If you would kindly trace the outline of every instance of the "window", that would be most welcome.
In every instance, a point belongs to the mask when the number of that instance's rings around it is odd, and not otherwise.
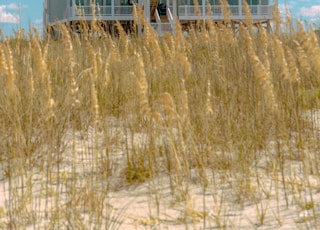
[[[186,0],[178,0],[178,4],[181,5],[186,5],[188,1]]]
[[[261,5],[269,5],[269,0],[261,0]]]
[[[103,4],[103,0],[96,0],[95,3],[96,1],[96,5],[102,6]]]
[[[248,5],[259,5],[259,0],[247,0]]]
[[[84,6],[85,4],[85,0],[75,0],[75,4],[78,6],[81,6],[79,5]]]
[[[228,4],[231,5],[239,5],[239,1],[237,0],[228,0]]]
[[[239,0],[227,0],[228,4],[231,5],[239,5]],[[220,0],[209,0],[210,5],[220,5]]]
[[[220,1],[218,0],[209,0],[210,5],[219,5],[220,3]]]

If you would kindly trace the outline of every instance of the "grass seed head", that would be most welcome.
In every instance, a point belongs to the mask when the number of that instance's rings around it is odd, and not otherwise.
[[[96,87],[94,82],[92,82],[91,85],[91,109],[92,113],[93,121],[94,126],[97,127],[99,120],[99,108],[97,92]]]
[[[287,58],[289,76],[289,80],[293,82],[300,82],[300,75],[299,70],[297,66],[297,63],[296,58],[293,52],[289,47],[285,47],[286,54]]]

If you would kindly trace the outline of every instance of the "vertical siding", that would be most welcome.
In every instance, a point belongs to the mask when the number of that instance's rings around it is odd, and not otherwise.
[[[48,5],[49,21],[50,23],[54,23],[57,20],[62,20],[66,18],[66,9],[68,0],[48,0]]]

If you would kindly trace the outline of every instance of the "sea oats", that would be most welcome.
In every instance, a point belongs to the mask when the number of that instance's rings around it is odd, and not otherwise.
[[[44,82],[46,80],[47,66],[44,58],[43,57],[42,49],[38,40],[31,34],[30,33],[30,38],[32,47],[33,57],[35,57],[35,62],[38,68],[37,67],[38,72],[37,73],[42,81]]]
[[[56,119],[57,119],[55,114],[54,111],[54,110],[56,106],[56,104],[53,98],[49,98],[47,101],[46,107],[47,111],[46,118],[45,116],[45,121],[53,120],[56,121]]]
[[[93,121],[94,127],[98,127],[97,126],[99,122],[99,107],[97,93],[96,87],[94,82],[92,82],[91,85],[91,110]]]
[[[285,26],[287,27],[286,30],[288,32],[293,36],[295,32],[294,26],[293,26],[294,24],[292,20],[292,18],[290,14],[290,12],[286,12],[286,20]],[[286,8],[286,11],[290,10],[287,8]]]
[[[274,4],[272,11],[272,17],[274,25],[274,29],[276,34],[280,34],[281,27],[282,21],[281,14],[279,9],[278,4]]]
[[[151,52],[153,51],[149,50],[146,46],[143,46],[142,49],[142,54],[144,70],[147,73],[151,73],[149,72],[153,69],[154,65],[154,62],[152,62],[152,54]]]
[[[0,44],[0,69],[3,71],[1,72],[7,75],[9,74],[9,71],[6,60],[6,54],[4,49],[4,45],[2,44]]]
[[[162,48],[163,52],[164,60],[168,60],[169,58],[169,61],[172,56],[172,52],[169,47],[167,43],[168,42],[163,42],[162,44]]]
[[[186,49],[186,42],[185,37],[183,33],[182,28],[179,22],[177,22],[176,25],[176,31],[174,43],[175,46],[177,51],[185,51]]]
[[[306,46],[308,51],[309,51],[310,60],[314,67],[318,74],[319,72],[320,74],[320,47],[318,39],[316,34],[314,28],[310,26],[310,31],[309,38],[306,42]]]
[[[231,20],[230,22],[231,17],[231,13],[228,2],[227,0],[219,0],[220,4],[222,8],[222,12],[224,17],[224,22],[222,23],[230,24]]]
[[[267,101],[268,99],[268,104],[269,108],[273,111],[277,111],[277,104],[274,92],[273,84],[270,72],[270,69],[266,69],[266,68],[262,63],[256,54],[256,53],[253,47],[252,39],[249,33],[245,28],[241,26],[240,29],[241,29],[241,33],[243,36],[246,42],[246,46],[248,51],[248,55],[251,63],[252,63],[254,70],[254,74],[260,86],[263,90],[266,95]]]
[[[104,76],[103,74],[104,79],[103,83],[105,88],[107,88],[108,85],[111,79],[110,76],[110,66],[111,58],[111,54],[109,54],[106,60],[104,68]]]
[[[297,27],[297,39],[298,37],[300,41],[303,42],[307,39],[308,35],[301,21],[299,20],[296,21]]]
[[[247,1],[243,1],[243,9],[245,16],[245,26],[248,27],[248,28],[251,33],[253,26],[253,24],[252,15],[250,11],[249,5],[248,5]]]
[[[100,48],[96,51],[96,59],[97,71],[97,75],[98,79],[102,79],[100,78],[103,77],[103,67],[102,52]]]
[[[88,54],[90,62],[90,66],[92,67],[92,75],[94,82],[96,82],[98,78],[98,73],[97,60],[96,53],[94,49],[90,43],[87,43],[87,46]]]
[[[181,83],[181,99],[182,105],[180,117],[182,118],[182,121],[185,128],[188,129],[190,126],[190,121],[189,116],[190,116],[189,112],[189,108],[188,93],[186,89],[185,82],[184,78],[182,78]]]
[[[176,59],[181,67],[183,76],[185,76],[186,78],[186,76],[191,74],[192,68],[191,70],[191,65],[189,61],[187,56],[183,53],[181,52],[177,52],[176,57]]]
[[[168,46],[170,51],[172,52],[170,53],[174,53],[176,49],[175,43],[174,36],[170,35],[169,33],[165,33],[164,36],[164,40]]]
[[[166,122],[170,128],[173,128],[177,120],[177,116],[176,107],[173,99],[171,95],[167,92],[160,94],[158,97],[156,104],[158,104],[158,112],[162,115],[162,119],[166,120]]]
[[[133,29],[135,33],[137,32],[136,29],[138,27],[139,23],[139,14],[137,8],[137,6],[134,2],[133,7],[133,12],[134,24]]]
[[[212,101],[211,86],[210,80],[208,80],[207,83],[207,93],[206,97],[207,95],[206,100],[206,115],[212,116],[213,114]]]
[[[80,101],[78,99],[79,88],[77,83],[75,79],[73,77],[71,80],[71,85],[70,89],[72,101],[71,104],[72,108],[78,108],[80,105]]]
[[[270,38],[268,33],[267,33],[265,28],[261,25],[258,25],[258,29],[259,33],[258,35],[259,41],[259,48],[257,51],[258,54],[259,52],[259,57],[266,69],[270,69],[269,52],[268,54],[269,42]]]
[[[61,32],[63,36],[63,43],[65,47],[65,55],[66,59],[68,62],[67,67],[69,68],[69,72],[72,73],[73,73],[73,69],[75,64],[73,54],[73,46],[71,40],[70,34],[68,30],[65,25],[61,24],[63,25],[59,25],[59,29]]]
[[[210,2],[211,1],[206,1],[206,15],[209,16],[213,16],[212,8]],[[209,31],[212,31],[214,26],[213,20],[208,19],[208,20],[205,21],[207,27]]]
[[[34,30],[30,36],[14,31],[15,38],[3,38],[0,42],[0,178],[2,197],[0,205],[0,228],[71,229],[130,229],[138,228],[159,229],[193,228],[197,229],[220,228],[248,229],[261,228],[316,228],[319,196],[317,192],[319,173],[317,167],[320,161],[318,154],[319,126],[319,42],[310,29],[306,29],[298,22],[296,26],[282,24],[278,31],[269,33],[261,24],[251,30],[245,20],[236,33],[230,24],[201,21],[185,34],[186,24],[177,25],[178,33],[158,36],[147,23],[143,10],[133,5],[136,26],[140,25],[142,36],[134,36],[112,30],[116,23],[105,24],[108,32],[100,36],[101,25],[85,23],[79,27],[80,35],[72,32],[73,24],[55,25],[57,38],[43,38]],[[250,12],[270,10],[269,6],[251,5]],[[210,6],[207,0],[207,11],[221,12],[218,5]],[[193,7],[177,7],[178,12],[192,13]],[[132,5],[116,6],[121,12],[130,9]],[[229,9],[236,14],[242,7],[231,5]],[[101,13],[107,14],[110,6],[101,6]],[[78,6],[85,12],[91,12],[88,6]],[[199,2],[200,12],[206,7]],[[247,220],[238,222],[245,215]],[[114,32],[115,37],[106,34]]]
[[[115,41],[111,40],[110,39],[111,49],[111,62],[114,63],[120,63],[121,61],[121,56],[119,51],[119,47],[116,45]]]
[[[285,47],[286,57],[287,55],[287,61],[289,73],[289,80],[293,82],[300,82],[300,76],[299,69],[297,67],[297,61],[294,52],[289,47]]]
[[[284,52],[283,47],[283,45],[281,41],[277,39],[275,39],[274,48],[275,46],[275,55],[277,59],[277,62],[281,70],[281,74],[284,79],[289,80],[290,76],[288,70],[288,66]]]
[[[122,46],[123,44],[125,48],[124,53],[124,55],[127,55],[128,49],[128,45],[129,41],[128,37],[121,24],[119,21],[116,21],[116,26],[119,33],[119,41]]]
[[[149,104],[148,93],[148,86],[143,60],[140,53],[136,53],[137,62],[136,71],[134,74],[136,79],[136,92],[138,96],[141,111],[143,116],[145,116],[146,120],[149,121],[151,113],[151,109]]]
[[[149,39],[148,43],[149,47],[152,47],[152,52],[154,60],[154,67],[157,68],[162,68],[164,65],[163,57],[162,52],[160,48],[159,42],[159,38],[155,31],[153,30],[151,30],[150,36],[146,39]]]
[[[301,44],[297,41],[295,40],[293,41],[296,46],[297,50],[298,57],[298,61],[300,68],[301,69],[303,73],[308,74],[311,70],[310,64],[307,56],[305,51],[302,47]]]
[[[27,68],[28,84],[28,90],[30,97],[32,97],[34,93],[35,89],[34,82],[33,71],[31,67],[31,65],[26,65],[28,66]]]
[[[6,78],[6,89],[8,89],[9,96],[12,97],[18,96],[17,92],[16,83],[16,76],[14,68],[14,62],[11,48],[10,47],[9,43],[6,39],[6,41],[0,45],[0,53],[1,51],[0,60],[0,69],[1,67],[4,71]]]
[[[201,15],[201,13],[198,0],[195,0],[194,3],[194,14],[197,15]]]
[[[261,49],[264,51],[267,51],[268,50],[269,42],[270,38],[268,32],[267,34],[265,27],[264,29],[262,25],[258,25],[259,33],[258,35],[259,37]]]

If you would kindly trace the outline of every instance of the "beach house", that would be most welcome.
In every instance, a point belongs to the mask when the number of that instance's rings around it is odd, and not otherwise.
[[[224,23],[226,20],[224,12],[224,8],[219,0],[139,0],[48,0],[44,0],[43,15],[44,28],[54,27],[57,22],[62,23],[68,23],[72,28],[76,28],[82,20],[89,22],[93,20],[99,20],[103,25],[106,31],[113,32],[116,20],[121,23],[125,31],[130,32],[132,28],[134,19],[133,14],[133,4],[143,9],[146,19],[159,34],[175,31],[175,22],[178,21],[185,29],[189,28],[199,20],[204,21],[210,19],[217,23]],[[273,4],[268,0],[227,0],[229,16],[228,21],[234,27],[245,20],[245,13],[243,1],[247,2],[250,10],[252,22],[270,26],[270,21],[272,17]]]

